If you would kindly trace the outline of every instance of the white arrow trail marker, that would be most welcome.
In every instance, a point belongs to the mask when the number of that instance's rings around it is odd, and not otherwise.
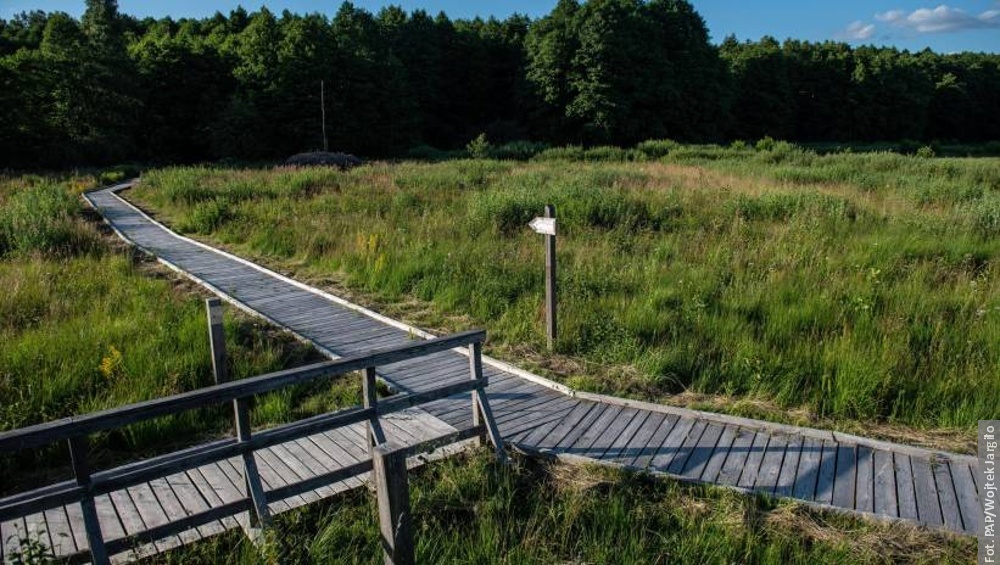
[[[535,217],[528,225],[537,233],[545,235],[556,236],[556,219],[551,217]]]

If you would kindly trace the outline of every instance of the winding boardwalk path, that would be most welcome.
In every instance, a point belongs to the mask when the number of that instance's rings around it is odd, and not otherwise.
[[[795,427],[588,394],[572,390],[493,359],[484,358],[484,370],[490,381],[487,393],[505,442],[525,451],[575,461],[590,461],[669,475],[677,478],[797,499],[813,505],[890,520],[900,520],[967,534],[976,532],[979,501],[974,479],[976,458],[866,439],[827,431]],[[116,194],[125,185],[87,194],[87,198],[119,235],[243,309],[287,329],[333,358],[352,355],[430,335],[168,230]],[[122,494],[121,500],[97,501],[110,518],[107,527],[120,537],[147,522],[184,515],[184,491],[199,504],[238,494],[233,485],[242,484],[234,466],[218,465],[219,469],[198,470]],[[364,456],[363,432],[348,429],[312,439],[310,446],[277,446],[263,456],[271,481],[280,485],[283,476],[301,476]],[[418,390],[468,378],[468,359],[457,352],[449,351],[381,368],[380,377],[397,390]],[[397,434],[428,437],[471,426],[468,394],[428,404],[404,416],[409,422],[393,426]],[[82,528],[76,523],[77,505],[1,525],[4,538],[40,522],[53,545],[64,544],[63,555],[83,550]],[[147,547],[143,551],[159,551],[236,526],[235,517]],[[357,479],[353,484],[336,484],[305,497],[273,502],[278,512],[361,484]],[[159,501],[156,516],[144,516],[143,496]]]

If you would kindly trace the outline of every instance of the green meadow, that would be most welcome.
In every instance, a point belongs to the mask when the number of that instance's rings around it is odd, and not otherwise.
[[[840,153],[823,155],[785,144],[725,147],[650,143],[634,149],[551,149],[522,160],[476,159],[371,164],[348,172],[325,169],[186,167],[147,171],[128,196],[175,228],[437,331],[486,327],[491,352],[579,388],[667,402],[700,403],[724,411],[853,429],[895,426],[928,437],[968,437],[976,419],[998,415],[995,379],[1000,361],[1000,299],[996,256],[1000,231],[1000,164],[997,160]],[[967,562],[975,550],[971,539],[825,513],[792,503],[606,469],[572,467],[516,457],[513,467],[501,468],[480,451],[415,470],[411,482],[418,558],[428,562],[680,562],[826,563]],[[0,430],[201,387],[212,383],[202,291],[116,242],[77,198],[96,178],[60,175],[7,177],[0,180],[0,374]],[[281,516],[262,554],[237,531],[151,559],[157,563],[371,562],[378,559],[378,531],[372,495],[361,489]],[[221,406],[94,437],[92,455],[98,468],[230,432],[231,413]],[[263,324],[227,308],[225,322],[234,375],[239,378],[313,361],[317,353]],[[254,424],[266,426],[358,403],[357,379],[350,377],[256,399]],[[561,333],[556,352],[546,352],[542,320],[542,243],[525,225],[547,203],[556,204],[559,221]],[[53,449],[0,459],[5,493],[68,475],[65,450]]]
[[[1000,262],[1000,160],[853,152],[822,153],[765,139],[754,146],[682,146],[669,142],[646,142],[633,149],[568,147],[543,150],[527,160],[475,159],[370,164],[345,173],[332,169],[182,167],[148,171],[129,196],[179,230],[310,280],[325,282],[392,311],[403,303],[420,313],[413,321],[448,330],[477,325],[488,329],[491,351],[581,389],[670,402],[679,392],[717,409],[803,423],[819,422],[852,430],[877,425],[965,437],[979,419],[1000,416]],[[542,317],[543,241],[525,225],[549,202],[556,206],[559,225],[560,334],[555,354],[545,352]]]
[[[79,191],[96,185],[92,177],[24,177],[0,179],[0,289],[0,419],[1,431],[213,385],[203,294],[183,283],[164,268],[127,250],[112,236],[100,232],[96,219],[86,217]],[[232,427],[232,413],[226,406],[211,410],[186,412],[179,415],[151,420],[94,438],[93,456],[98,467],[228,432]],[[225,327],[232,374],[238,379],[319,359],[310,348],[245,316],[226,309]],[[354,398],[359,388],[354,381],[290,389],[259,398],[253,415],[258,425],[285,421],[323,412]],[[65,446],[55,445],[49,449],[0,458],[1,491],[7,492],[69,473]]]

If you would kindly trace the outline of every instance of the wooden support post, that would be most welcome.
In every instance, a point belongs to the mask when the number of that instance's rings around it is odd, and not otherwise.
[[[92,562],[96,565],[104,565],[110,563],[106,550],[93,496],[89,491],[91,480],[87,460],[87,441],[86,436],[78,436],[70,439],[69,444],[72,466],[77,484],[89,490],[80,501],[85,530],[91,555]]]
[[[556,259],[556,234],[545,234],[545,241],[546,255],[545,259],[546,275],[545,293],[546,297],[546,320],[547,346],[550,351],[554,350],[557,337],[557,291],[556,278],[557,274]],[[550,204],[545,206],[545,218],[555,218],[555,206]]]
[[[216,297],[206,299],[206,306],[208,319],[209,335],[213,372],[216,384],[221,384],[229,381],[223,322],[223,316],[221,300]]]
[[[373,467],[372,475],[377,497],[384,561],[386,565],[407,565],[415,563],[413,536],[410,512],[405,448],[386,442],[371,448]]]
[[[363,400],[365,408],[373,408],[377,407],[376,371],[375,367],[369,367],[364,369],[363,374]],[[381,444],[386,442],[386,437],[382,428],[376,411],[369,421],[367,428],[367,439],[369,447]]]
[[[216,384],[222,384],[229,381],[228,361],[226,352],[221,299],[215,297],[206,299],[213,372]],[[249,526],[254,527],[266,527],[271,522],[263,486],[259,474],[254,455],[251,451],[242,455],[246,490],[253,507],[249,517]],[[251,436],[250,411],[249,398],[240,398],[233,401],[236,436],[240,442],[248,442]]]
[[[488,438],[493,445],[498,460],[502,463],[507,463],[507,457],[504,448],[504,443],[497,426],[483,386],[472,391],[473,426],[483,424],[486,431],[479,441]],[[481,381],[483,376],[482,365],[482,342],[473,342],[470,346],[470,379]]]
[[[270,516],[267,504],[265,493],[253,451],[242,454],[247,495],[251,500],[253,509],[250,513],[250,527],[266,527],[270,525]],[[249,442],[251,435],[251,430],[249,412],[248,399],[242,398],[233,401],[238,440],[242,443]]]

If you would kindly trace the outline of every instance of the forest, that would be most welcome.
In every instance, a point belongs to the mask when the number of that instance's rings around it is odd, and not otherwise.
[[[501,19],[452,20],[446,15],[388,7],[373,14],[346,1],[334,15],[235,11],[202,19],[139,19],[120,12],[116,0],[89,0],[79,21],[65,13],[33,11],[0,21],[0,167],[21,169],[95,165],[126,162],[183,163],[225,159],[262,160],[323,148],[319,83],[324,84],[329,148],[369,157],[405,156],[423,148],[461,148],[482,133],[494,145],[522,139],[554,145],[627,145],[650,139],[716,143],[769,137],[801,142],[932,141],[974,143],[1000,138],[1000,55],[981,53],[938,54],[831,42],[726,39],[713,44],[701,15],[685,0],[560,0],[551,13],[534,21],[520,14]]]

